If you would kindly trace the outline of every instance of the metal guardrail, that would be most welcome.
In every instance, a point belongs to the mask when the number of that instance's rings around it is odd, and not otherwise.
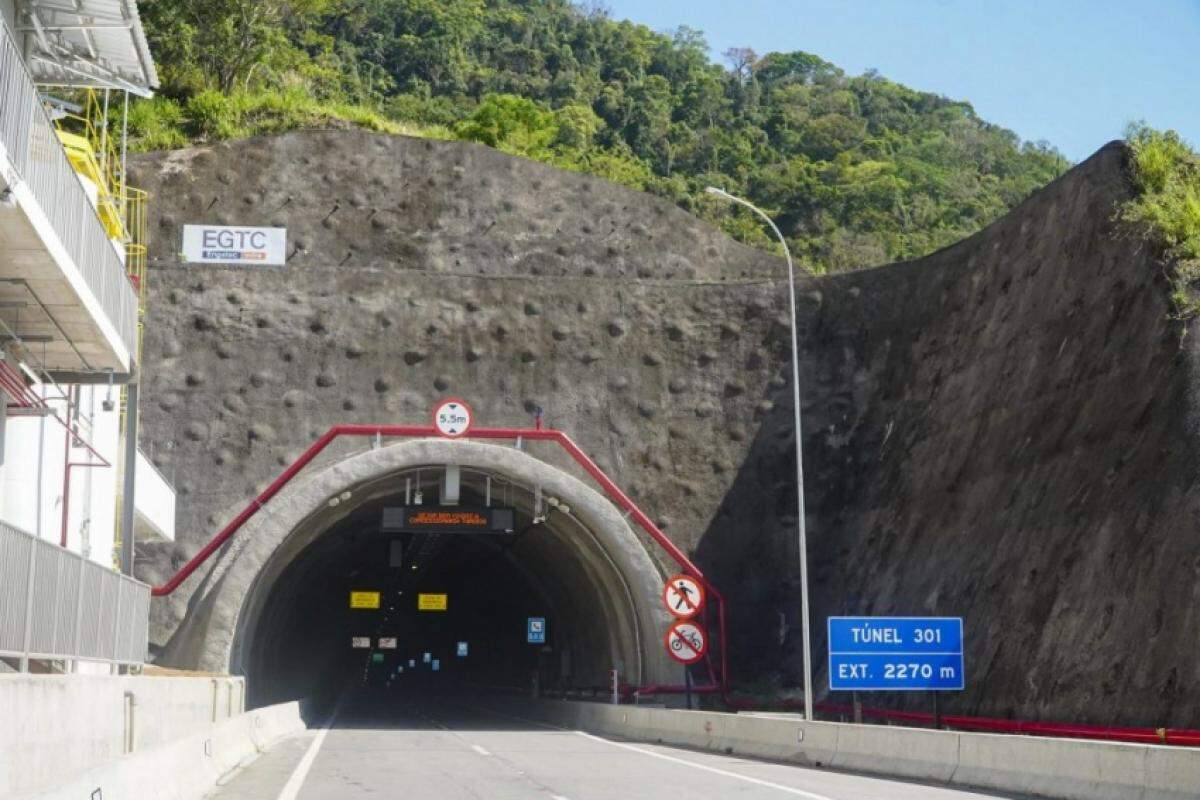
[[[41,102],[35,85],[6,24],[0,18],[0,142],[19,177],[27,185],[73,261],[131,355],[135,353],[137,338],[137,296],[126,275],[125,267],[113,242],[109,239],[97,213],[67,157]]]
[[[23,668],[29,659],[52,660],[86,660],[135,665],[145,663],[151,587],[0,521],[0,656],[21,658]]]

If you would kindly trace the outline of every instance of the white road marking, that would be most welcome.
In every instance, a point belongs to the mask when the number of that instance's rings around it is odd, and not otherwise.
[[[631,745],[613,741],[580,731],[576,731],[577,735],[598,742],[692,768],[740,780],[813,800],[835,800],[830,797],[717,768],[696,762],[667,755]]]
[[[558,795],[552,795],[550,800],[570,800],[564,796]]]
[[[313,739],[301,760],[278,796],[277,800],[295,800],[330,729],[334,723],[341,709],[340,701],[325,724]]]
[[[471,748],[481,756],[491,756],[490,752],[484,748],[476,744],[472,744]]]

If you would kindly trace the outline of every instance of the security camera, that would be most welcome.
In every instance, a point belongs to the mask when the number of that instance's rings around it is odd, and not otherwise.
[[[109,399],[102,400],[102,407],[103,411],[108,412],[112,412],[115,408],[115,404],[113,400]]]

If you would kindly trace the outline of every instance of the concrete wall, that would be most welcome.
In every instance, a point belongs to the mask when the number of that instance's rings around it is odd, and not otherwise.
[[[131,739],[134,753],[188,736],[243,712],[244,680],[237,678],[72,675],[62,676],[9,675],[0,675],[0,783],[0,798],[62,784],[69,778],[128,753]],[[126,695],[132,694],[132,726],[130,718],[130,702]]]
[[[697,712],[559,701],[542,701],[534,703],[514,702],[505,705],[504,712],[536,716],[553,724],[641,741],[661,743],[840,770],[1068,800],[1194,800],[1200,790],[1200,750],[1182,748],[818,722],[804,723],[793,717]]]
[[[8,419],[3,446],[3,464],[0,468],[0,517],[10,524],[48,540],[58,542],[61,536],[64,489],[64,450],[66,430],[52,418],[18,418]],[[114,466],[72,469],[67,534],[67,547],[106,567],[114,566],[114,552],[119,442],[119,411],[104,411],[102,405],[109,390],[102,385],[80,387],[80,426],[83,438]],[[71,448],[68,452],[72,463],[87,462],[91,457],[84,448]],[[47,398],[61,397],[57,389],[42,387],[38,389]],[[64,403],[52,399],[49,404],[61,414]],[[112,397],[117,400],[118,389],[112,389]]]
[[[0,17],[5,25],[7,25],[11,31],[15,26],[15,0],[0,0]]]
[[[99,790],[105,800],[197,800],[207,795],[221,778],[250,761],[281,739],[305,730],[300,702],[292,702],[259,709],[215,724],[200,732],[145,751],[111,761],[65,784],[34,796],[28,800],[76,800],[93,796],[94,791]]]

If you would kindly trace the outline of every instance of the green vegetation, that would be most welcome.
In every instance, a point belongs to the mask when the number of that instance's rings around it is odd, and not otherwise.
[[[1200,317],[1200,157],[1175,131],[1159,132],[1137,123],[1126,134],[1132,150],[1132,178],[1138,194],[1122,206],[1120,216],[1149,236],[1172,262],[1173,298],[1176,314],[1181,319]]]
[[[214,89],[201,90],[181,101],[163,95],[131,105],[129,124],[135,150],[173,149],[186,146],[194,141],[210,141],[274,133],[304,128],[326,129],[353,126],[381,132],[438,138],[454,138],[453,131],[437,126],[408,124],[386,117],[376,109],[361,105],[318,100],[302,88],[291,87],[281,90],[234,90],[224,93]]]
[[[137,148],[149,149],[298,128],[359,125],[378,130],[473,140],[512,153],[599,176],[665,197],[714,222],[743,241],[769,248],[775,245],[753,218],[703,194],[704,186],[716,185],[747,197],[775,216],[801,261],[819,270],[844,270],[923,255],[978,230],[1067,168],[1066,159],[1044,144],[1021,143],[1013,133],[982,121],[968,104],[909,89],[872,73],[853,78],[817,56],[802,52],[759,55],[746,48],[726,52],[728,67],[712,64],[703,35],[685,27],[666,35],[563,0],[145,0],[143,14],[164,82],[159,98],[137,105],[130,124]]]

